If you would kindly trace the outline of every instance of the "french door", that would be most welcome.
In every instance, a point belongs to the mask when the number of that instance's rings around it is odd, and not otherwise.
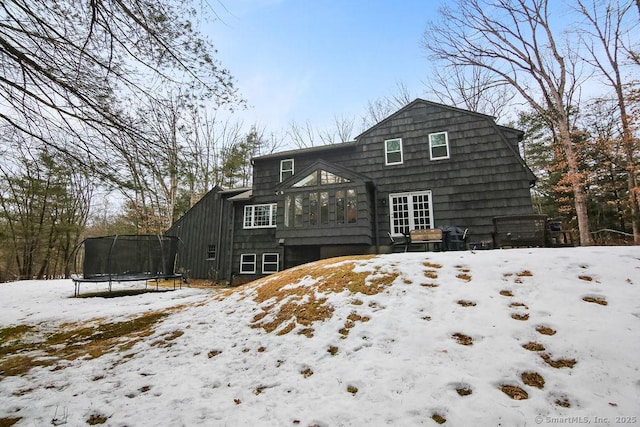
[[[431,190],[417,192],[395,193],[389,195],[390,219],[390,227],[392,235],[400,235],[413,229],[424,229],[433,228],[432,201]]]

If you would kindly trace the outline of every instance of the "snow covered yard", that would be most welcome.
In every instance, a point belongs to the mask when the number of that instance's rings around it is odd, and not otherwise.
[[[177,291],[111,298],[74,298],[72,281],[32,281],[0,284],[0,425],[14,425],[211,426],[352,426],[375,425],[529,426],[565,423],[599,425],[640,425],[640,247],[593,247],[585,248],[496,250],[475,252],[415,253],[334,259],[298,267],[233,290],[219,291],[185,288]]]

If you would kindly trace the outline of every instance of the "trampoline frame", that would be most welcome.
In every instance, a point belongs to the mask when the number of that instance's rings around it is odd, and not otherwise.
[[[173,279],[173,289],[176,290],[176,281],[182,288],[182,274],[175,272],[176,263],[178,259],[180,238],[174,236],[154,235],[112,235],[86,238],[75,247],[70,258],[73,262],[73,272],[71,278],[74,284],[74,297],[80,296],[80,283],[108,283],[108,289],[111,293],[113,282],[145,281],[145,290],[149,280],[155,280],[157,290],[161,279]],[[117,251],[117,240],[123,240],[147,243],[147,261],[151,261],[151,242],[158,242],[155,248],[160,248],[161,264],[164,268],[168,266],[170,271],[134,271],[122,272],[114,271],[113,259],[114,247]],[[87,241],[97,240],[99,239],[112,239],[108,252],[105,271],[95,272],[90,274],[86,273],[87,247]],[[169,252],[169,259],[165,257],[164,242],[169,241],[175,245],[174,250]],[[92,254],[93,258],[100,254]],[[78,267],[82,261],[82,269]]]

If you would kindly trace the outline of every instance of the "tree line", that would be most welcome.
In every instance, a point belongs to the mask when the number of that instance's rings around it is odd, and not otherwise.
[[[331,129],[317,129],[309,122],[291,124],[277,133],[258,124],[246,124],[234,119],[233,112],[246,107],[230,72],[215,59],[215,48],[197,29],[212,11],[193,1],[160,2],[108,0],[81,4],[70,0],[8,0],[0,4],[0,62],[4,71],[0,78],[0,175],[0,281],[22,278],[66,276],[72,249],[85,235],[161,233],[212,187],[249,187],[252,183],[250,158],[287,146],[302,147],[347,141],[415,98],[401,82],[395,94],[367,103],[360,118],[336,116]],[[422,42],[431,66],[422,97],[498,117],[499,122],[525,130],[522,155],[539,178],[533,193],[535,211],[565,218],[577,229],[581,244],[601,243],[594,231],[611,228],[632,236],[640,244],[639,130],[640,4],[635,0],[457,0],[441,7],[437,16],[427,24]],[[587,90],[595,86],[602,89],[597,93]]]

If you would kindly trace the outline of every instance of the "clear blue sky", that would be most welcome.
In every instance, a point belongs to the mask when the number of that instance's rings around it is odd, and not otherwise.
[[[279,131],[287,127],[291,120],[302,122],[309,121],[314,127],[322,128],[329,126],[335,116],[357,117],[359,122],[368,102],[396,93],[398,82],[404,83],[415,98],[424,94],[424,82],[429,73],[428,59],[421,45],[423,33],[429,20],[436,17],[439,0],[368,1],[357,0],[209,0],[220,20],[208,25],[206,31],[218,50],[218,59],[235,77],[241,93],[248,102],[249,110],[240,114],[248,122],[258,122],[270,131]]]

